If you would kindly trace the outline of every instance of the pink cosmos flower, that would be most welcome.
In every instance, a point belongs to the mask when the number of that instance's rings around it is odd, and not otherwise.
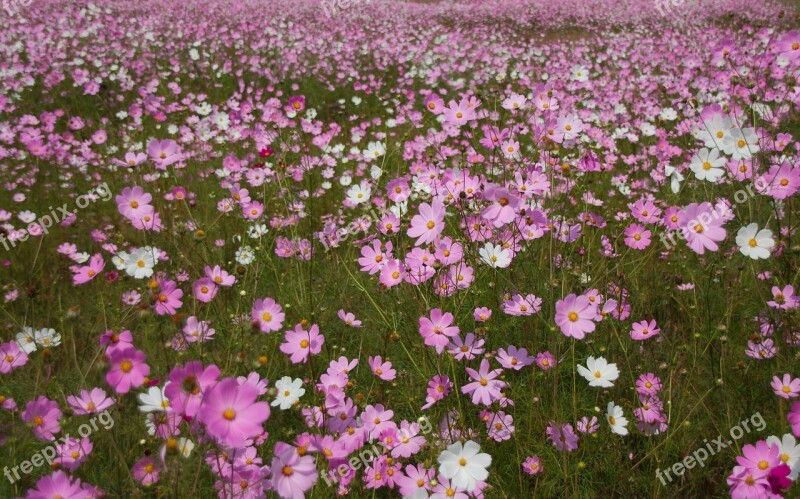
[[[557,366],[558,362],[555,358],[549,351],[544,351],[546,352],[537,353],[535,361],[537,366],[541,369],[545,371],[549,370]]]
[[[63,469],[73,472],[85,461],[93,449],[93,445],[88,437],[84,437],[79,440],[75,438],[69,437],[66,440],[56,446],[57,457],[52,462]]]
[[[158,482],[160,470],[159,464],[155,459],[148,457],[143,457],[134,464],[131,470],[134,478],[140,482],[144,487]]]
[[[719,213],[709,202],[702,203],[692,203],[684,208],[684,212],[679,223],[689,247],[698,254],[704,254],[705,250],[716,251],[719,249],[717,242],[724,240],[726,236],[726,232],[723,226],[726,220]]]
[[[20,349],[19,344],[14,339],[8,342],[0,345],[0,374],[6,374],[19,367],[26,364],[28,360],[28,355],[24,350]]]
[[[159,287],[158,291],[154,294],[154,309],[157,315],[175,315],[177,311],[182,305],[181,299],[183,295],[183,291],[179,288],[175,282],[171,280],[163,280],[156,278]]]
[[[496,379],[503,373],[502,369],[498,369],[490,370],[489,360],[483,359],[478,372],[468,367],[466,370],[473,382],[464,385],[461,390],[463,394],[472,394],[472,403],[477,404],[490,405],[493,401],[498,400],[501,396],[501,390],[506,384],[501,380]]]
[[[28,490],[25,496],[26,499],[51,499],[55,498],[70,499],[88,499],[89,495],[82,487],[81,481],[77,478],[74,482],[67,474],[59,470],[51,474],[40,478],[36,483],[35,488]]]
[[[129,392],[131,388],[137,388],[143,385],[146,377],[150,374],[150,367],[145,363],[146,357],[145,353],[132,347],[126,347],[107,354],[111,367],[105,378],[107,383],[119,394],[124,394]]]
[[[57,434],[61,431],[59,420],[62,416],[58,403],[49,399],[44,396],[39,396],[38,398],[27,403],[21,415],[21,419],[32,426],[32,431],[37,438],[47,441],[53,440]]]
[[[73,276],[73,284],[78,285],[83,284],[92,280],[105,268],[105,262],[101,254],[97,253],[91,257],[89,265],[79,267]]]
[[[236,278],[232,275],[227,272],[218,265],[216,265],[212,268],[207,265],[204,270],[205,276],[213,281],[215,285],[224,286],[232,286],[236,282]]]
[[[572,337],[579,340],[584,338],[586,334],[595,330],[595,324],[593,320],[596,316],[596,306],[592,304],[588,297],[581,295],[570,294],[562,300],[557,300],[556,307],[555,322],[560,327],[562,332],[565,336]]]
[[[547,425],[546,433],[551,442],[556,448],[559,451],[565,451],[570,452],[577,449],[579,437],[575,432],[571,424],[558,424],[552,421]]]
[[[310,354],[316,355],[320,352],[325,340],[324,336],[319,333],[319,327],[314,323],[308,331],[304,330],[302,324],[296,324],[294,331],[290,330],[285,333],[285,342],[280,345],[281,352],[289,355],[292,363],[300,363],[307,362]]]
[[[738,456],[736,459],[739,465],[744,467],[755,475],[764,476],[768,475],[770,470],[781,463],[779,446],[775,445],[771,446],[764,441],[759,441],[754,445],[745,445],[742,449],[743,456]]]
[[[367,272],[371,275],[380,272],[381,268],[392,258],[392,242],[387,242],[384,249],[382,242],[376,239],[368,245],[363,246],[360,252],[362,257],[358,259],[362,272]]]
[[[648,321],[644,320],[633,324],[630,333],[631,338],[636,341],[646,340],[659,334],[660,330],[657,325],[655,320]]]
[[[175,141],[168,139],[160,141],[156,139],[152,139],[148,145],[148,154],[150,158],[155,164],[157,169],[164,170],[169,166],[184,159],[179,146]]]
[[[636,389],[639,394],[644,395],[654,395],[660,391],[662,387],[660,378],[659,378],[652,373],[647,373],[639,376],[636,382]]]
[[[477,114],[465,99],[462,99],[458,104],[453,100],[449,101],[448,106],[443,110],[446,122],[456,126],[460,126],[476,118]]]
[[[441,114],[444,110],[445,107],[443,99],[435,93],[432,92],[425,96],[424,103],[425,107],[431,112],[435,115]]]
[[[275,493],[283,499],[300,499],[305,497],[304,493],[310,489],[318,479],[318,474],[314,458],[309,455],[302,455],[294,447],[279,441],[275,446],[274,456],[270,466],[271,473],[270,484]]]
[[[304,110],[306,104],[306,100],[305,96],[301,95],[296,95],[289,98],[287,104],[287,109],[296,112],[300,112]]]
[[[493,203],[482,211],[481,216],[495,227],[498,228],[511,222],[516,218],[518,208],[521,202],[521,198],[517,195],[513,194],[507,189],[501,187],[491,186],[485,191],[484,198]]]
[[[259,388],[248,381],[240,385],[236,378],[225,378],[219,382],[204,395],[202,404],[197,412],[200,421],[204,424],[209,434],[222,445],[237,447],[245,446],[247,441],[260,435],[263,431],[263,424],[269,417],[270,413],[269,404],[265,402],[257,402]]]
[[[488,321],[492,314],[492,310],[486,307],[479,307],[474,310],[473,315],[475,321],[480,322],[484,322]]]
[[[400,493],[405,497],[427,497],[429,492],[432,490],[430,484],[434,477],[435,471],[433,468],[427,469],[421,464],[414,465],[409,463],[405,468],[405,473],[398,478],[398,484],[400,488]]]
[[[438,354],[442,353],[449,342],[449,338],[459,335],[459,328],[452,325],[453,321],[453,315],[449,312],[443,313],[441,309],[436,308],[431,311],[430,318],[426,317],[420,317],[419,322],[419,331],[424,340],[425,345],[435,347]]]
[[[194,295],[197,300],[203,303],[208,303],[215,297],[218,289],[214,281],[208,277],[203,277],[194,282],[192,286]]]
[[[800,168],[792,166],[790,162],[784,162],[781,166],[773,165],[769,170],[756,184],[760,184],[764,187],[759,191],[775,199],[780,200],[785,199],[792,196],[800,190]]]
[[[372,372],[382,380],[389,381],[396,379],[396,370],[392,368],[392,363],[388,361],[384,362],[381,356],[371,356],[367,359]]]
[[[402,261],[398,259],[392,259],[385,262],[387,263],[380,268],[380,275],[379,282],[388,288],[398,285],[403,282],[407,275],[405,267]]]
[[[417,239],[415,245],[419,246],[425,244],[434,242],[444,229],[445,225],[444,219],[446,210],[442,202],[438,199],[434,199],[432,204],[424,203],[420,204],[419,209],[419,214],[412,217],[408,231],[408,236]]]
[[[361,415],[361,419],[363,422],[363,429],[368,432],[370,437],[375,438],[383,431],[390,428],[396,428],[396,424],[392,420],[394,412],[385,408],[381,403],[374,405],[367,405]]]
[[[651,241],[652,232],[648,230],[641,224],[634,223],[627,227],[624,232],[625,236],[624,242],[629,247],[633,249],[640,250],[644,249],[650,245]]]
[[[276,303],[274,299],[268,297],[263,299],[256,299],[251,314],[253,320],[257,322],[262,332],[267,333],[281,329],[285,316],[281,306]]]
[[[542,472],[543,468],[541,460],[538,456],[528,456],[525,460],[522,466],[525,473],[529,475],[535,475]]]
[[[787,418],[792,428],[792,432],[796,437],[800,437],[800,402],[794,402],[788,415]]]
[[[529,356],[527,350],[523,348],[517,349],[514,345],[509,346],[507,351],[504,349],[499,349],[496,358],[501,365],[505,368],[519,370],[531,364],[535,361],[533,356]]]
[[[767,305],[773,308],[776,308],[784,310],[789,310],[797,307],[800,303],[800,296],[794,295],[794,287],[791,285],[787,285],[782,288],[775,286],[772,287],[773,300],[768,301]]]
[[[474,333],[468,333],[463,341],[461,339],[459,335],[456,335],[448,345],[448,352],[457,360],[471,360],[484,353],[485,349],[483,347],[485,343],[485,340],[477,338]]]
[[[362,324],[362,321],[356,319],[354,314],[349,312],[345,312],[342,308],[338,312],[338,317],[349,326],[356,328],[360,328]]]
[[[176,366],[169,372],[169,381],[164,390],[164,394],[169,401],[172,411],[192,419],[197,413],[203,401],[203,396],[205,392],[216,384],[221,373],[219,368],[215,365],[204,367],[200,361],[189,361],[183,366]]]
[[[152,200],[152,196],[146,192],[139,186],[135,186],[132,188],[127,188],[123,189],[122,193],[115,198],[117,203],[119,212],[128,219],[133,220],[140,220],[145,216],[154,214],[154,208],[149,204]]]
[[[96,414],[105,410],[112,406],[115,402],[113,398],[108,398],[105,391],[101,388],[95,387],[89,391],[85,390],[81,390],[78,396],[71,395],[66,398],[67,402],[72,408],[75,415],[81,415]]]
[[[421,408],[424,410],[429,408],[442,399],[447,396],[452,388],[452,383],[446,375],[436,375],[428,382],[428,386],[426,400],[426,404]]]
[[[782,379],[777,376],[774,376],[771,385],[776,395],[785,399],[796,398],[800,393],[800,378],[793,378],[789,373],[785,373]]]

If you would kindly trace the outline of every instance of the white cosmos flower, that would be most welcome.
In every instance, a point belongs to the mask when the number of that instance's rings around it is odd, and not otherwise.
[[[285,376],[276,382],[275,386],[277,393],[276,397],[271,404],[271,406],[279,406],[280,409],[285,410],[291,408],[304,394],[306,389],[302,388],[303,383],[301,379],[298,378],[293,380],[291,377]]]
[[[458,489],[470,492],[476,489],[477,481],[485,481],[488,477],[487,468],[491,465],[492,459],[488,453],[481,453],[479,444],[470,440],[465,443],[457,442],[451,445],[438,456],[439,468],[441,475],[450,480],[452,485]]]
[[[770,251],[775,245],[772,232],[768,229],[758,230],[758,226],[755,222],[739,229],[736,238],[736,243],[740,248],[740,252],[747,257],[754,259],[766,259],[770,257]]]
[[[347,191],[347,196],[348,200],[354,204],[360,204],[366,202],[370,199],[371,195],[371,189],[369,186],[358,184],[351,186]]]
[[[789,467],[791,471],[788,476],[791,480],[795,481],[800,473],[800,447],[792,433],[782,435],[784,436],[780,439],[776,436],[769,436],[765,441],[770,446],[778,445],[781,462]]]
[[[39,347],[47,348],[57,346],[59,346],[61,342],[61,335],[51,328],[43,328],[45,329],[37,330],[34,334],[35,341]]]
[[[126,267],[126,264],[130,256],[128,252],[121,251],[111,258],[112,262],[118,271],[124,271]]]
[[[153,274],[153,268],[155,265],[155,258],[153,252],[145,248],[140,248],[130,254],[126,262],[126,267],[125,269],[127,274],[137,279],[150,278]]]
[[[33,328],[29,327],[24,327],[23,330],[16,335],[16,340],[20,348],[27,354],[37,350],[37,346],[35,340],[35,332]]]
[[[723,140],[722,147],[725,153],[730,155],[735,160],[750,159],[754,153],[759,152],[758,137],[752,128],[739,129],[735,128],[728,133]]]
[[[676,194],[680,191],[681,183],[684,180],[684,176],[674,167],[669,165],[665,167],[665,176],[670,177],[670,186],[673,193]]]
[[[613,433],[624,436],[628,434],[627,426],[628,420],[623,415],[622,407],[615,405],[613,401],[608,403],[606,415],[607,422],[608,422]]]
[[[247,246],[243,246],[239,248],[235,254],[235,260],[241,265],[247,265],[251,263],[255,259],[255,255],[251,247]]]
[[[385,148],[382,143],[378,142],[370,142],[367,147],[362,153],[364,157],[368,160],[372,160],[381,156],[385,155]]]
[[[139,411],[144,413],[157,412],[168,412],[172,410],[169,405],[169,401],[164,392],[166,385],[162,388],[155,386],[150,387],[146,393],[141,393],[138,395],[139,405]]]
[[[486,243],[479,251],[479,253],[481,260],[491,267],[496,268],[505,268],[509,266],[511,261],[511,256],[509,251],[501,246],[490,243]]]
[[[591,356],[587,358],[586,367],[579,365],[577,367],[578,373],[588,381],[590,386],[608,388],[613,387],[613,383],[619,376],[619,370],[614,363],[609,364],[605,358],[601,357],[596,359]]]
[[[700,180],[706,180],[713,183],[717,182],[725,173],[726,157],[721,157],[717,149],[711,149],[701,148],[691,161],[690,168],[694,173],[696,178]]]

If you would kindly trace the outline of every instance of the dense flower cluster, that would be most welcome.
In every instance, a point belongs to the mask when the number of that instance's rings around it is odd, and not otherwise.
[[[0,172],[6,192],[0,199],[4,303],[0,357],[0,443],[21,442],[8,473],[12,496],[78,498],[154,493],[244,498],[387,493],[416,498],[515,497],[539,486],[549,496],[584,469],[593,452],[605,448],[625,471],[654,468],[657,454],[734,371],[749,385],[736,398],[771,385],[779,405],[772,411],[778,433],[725,456],[731,497],[791,497],[800,468],[800,379],[794,369],[800,343],[796,232],[800,183],[800,36],[775,4],[732,0],[685,6],[680,19],[658,19],[650,2],[639,0],[580,2],[369,3],[327,19],[314,2],[226,2],[169,2],[66,5],[42,0],[0,35]],[[52,227],[42,221],[62,200],[105,181],[114,200],[75,212]],[[61,438],[50,470],[18,473],[28,447]],[[71,429],[107,410],[125,418],[125,431],[78,437]],[[650,475],[638,482],[625,474],[629,495],[668,495]]]

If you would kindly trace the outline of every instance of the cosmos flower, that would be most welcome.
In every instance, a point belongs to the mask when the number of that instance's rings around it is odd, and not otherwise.
[[[572,337],[579,340],[584,338],[586,334],[595,330],[595,324],[593,320],[596,316],[596,306],[591,303],[587,296],[570,294],[562,300],[558,300],[556,306],[555,321],[565,336]]]
[[[577,367],[578,373],[588,381],[590,386],[608,388],[613,387],[613,383],[619,376],[619,370],[615,364],[607,362],[605,358],[601,357],[595,358],[591,356],[587,358],[586,367],[579,365]]]
[[[254,438],[263,432],[263,423],[268,419],[270,414],[269,405],[264,402],[258,402],[259,389],[250,382],[246,382],[240,385],[235,378],[225,378],[219,382],[204,395],[203,402],[198,411],[198,417],[205,426],[209,434],[221,444],[233,447],[241,447],[250,439]]]
[[[475,490],[478,481],[485,481],[489,474],[487,469],[493,461],[489,454],[481,453],[479,443],[469,440],[465,443],[457,442],[451,445],[438,456],[439,468],[441,475],[450,480],[455,487],[470,492]]]

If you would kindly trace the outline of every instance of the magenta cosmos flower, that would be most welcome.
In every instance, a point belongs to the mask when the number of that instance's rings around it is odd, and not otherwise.
[[[788,415],[787,418],[792,427],[792,432],[795,436],[800,437],[800,402],[794,402]]]
[[[198,412],[198,416],[201,422],[205,424],[208,433],[221,444],[233,447],[243,447],[249,439],[255,438],[263,432],[263,423],[269,418],[270,412],[269,405],[265,402],[256,402],[259,395],[259,388],[250,382],[244,382],[240,386],[236,378],[226,378],[218,383],[205,394],[203,403]]]
[[[25,499],[51,499],[55,498],[70,499],[83,499],[90,496],[82,487],[81,481],[77,478],[74,482],[65,472],[59,470],[50,475],[43,477],[36,482],[36,487],[27,491]]]
[[[431,311],[430,318],[422,316],[419,320],[419,331],[424,340],[425,345],[431,346],[435,347],[438,354],[442,353],[450,341],[449,338],[459,335],[459,328],[456,326],[452,326],[454,316],[450,313],[443,313],[441,309],[436,308]]]
[[[445,208],[440,200],[434,199],[431,205],[423,202],[419,207],[419,214],[412,217],[408,232],[408,236],[417,239],[415,245],[420,245],[434,242],[436,238],[444,229],[445,225],[444,220],[445,212]]]
[[[254,304],[252,311],[252,319],[257,322],[262,332],[267,333],[281,329],[285,316],[280,305],[276,303],[274,299],[268,297],[263,299],[257,299]]]
[[[108,355],[111,368],[106,375],[106,382],[119,394],[124,394],[129,392],[131,388],[137,388],[143,385],[146,377],[150,372],[150,367],[145,363],[146,357],[145,353],[132,347],[128,347],[121,349],[115,350]]]
[[[318,475],[314,458],[309,455],[301,455],[294,447],[282,442],[278,442],[275,447],[274,456],[271,465],[271,485],[276,494],[283,499],[299,499],[304,497],[304,493],[310,489],[318,479]]]
[[[588,297],[581,295],[570,294],[562,300],[557,300],[556,307],[555,322],[560,327],[562,332],[565,336],[572,337],[579,340],[584,338],[586,334],[595,330],[595,324],[593,321],[597,314],[595,305],[591,303]]]
[[[157,315],[174,315],[182,305],[181,299],[183,295],[183,291],[179,288],[175,282],[171,280],[157,280],[159,285],[159,289],[155,296],[154,304],[154,308]]]
[[[634,323],[630,332],[630,335],[633,340],[639,341],[648,339],[657,335],[660,333],[660,329],[658,328],[655,320],[648,321],[644,320],[638,323]]]
[[[22,420],[32,426],[32,431],[37,438],[48,441],[53,440],[56,434],[61,431],[59,420],[62,415],[57,402],[51,400],[44,396],[40,396],[35,400],[29,401],[21,415]]]
[[[307,362],[310,354],[316,354],[320,353],[324,340],[324,336],[319,333],[319,327],[314,323],[309,330],[304,330],[302,324],[297,324],[294,331],[290,330],[285,333],[285,343],[280,345],[280,350],[290,356],[291,363],[296,363]]]

